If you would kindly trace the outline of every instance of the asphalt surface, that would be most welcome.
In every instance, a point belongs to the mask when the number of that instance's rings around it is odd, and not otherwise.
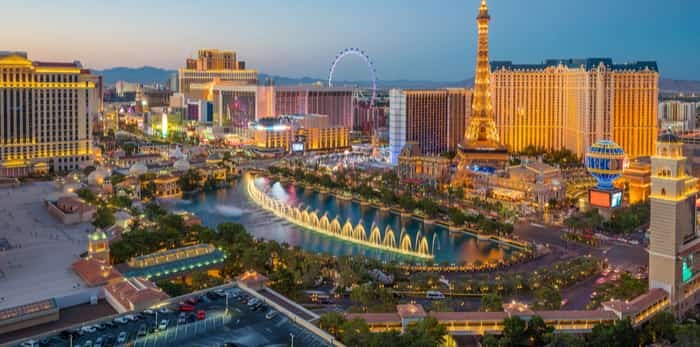
[[[93,325],[110,321],[113,326],[102,327],[93,332],[86,332],[82,334],[73,334],[72,347],[94,346],[99,337],[104,341],[112,341],[101,346],[123,346],[130,342],[134,347],[169,346],[175,344],[180,346],[217,347],[226,342],[234,342],[239,346],[289,345],[294,334],[296,345],[311,346],[325,346],[330,345],[296,324],[289,318],[280,313],[268,320],[265,315],[272,309],[268,307],[254,311],[243,302],[233,298],[228,299],[228,315],[225,297],[217,297],[213,294],[201,296],[193,311],[193,316],[187,323],[177,323],[180,312],[176,311],[179,305],[175,304],[168,306],[169,312],[165,313],[150,314],[140,313],[141,317],[122,324],[113,320],[103,320],[89,323]],[[70,346],[71,340],[66,333],[43,340],[41,346]],[[169,322],[167,329],[159,331],[155,328],[163,319]],[[198,310],[206,311],[206,321],[197,320],[195,316]],[[126,343],[116,343],[116,339],[123,331],[128,337]],[[137,333],[143,325],[149,330],[146,336],[138,337]],[[131,315],[127,313],[119,317],[125,317]]]

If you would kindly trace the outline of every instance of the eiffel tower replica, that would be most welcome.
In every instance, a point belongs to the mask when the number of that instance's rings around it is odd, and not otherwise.
[[[488,29],[490,17],[486,0],[482,0],[477,18],[478,28],[478,51],[475,77],[471,108],[471,117],[465,133],[464,142],[458,146],[458,177],[464,178],[470,174],[483,173],[489,174],[505,168],[509,160],[508,148],[500,143],[498,131],[496,127],[491,97],[490,84],[491,80],[488,47]]]

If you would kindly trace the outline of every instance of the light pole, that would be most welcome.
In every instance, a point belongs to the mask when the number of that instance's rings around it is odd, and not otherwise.
[[[226,304],[225,314],[228,314],[229,312],[229,295],[230,294],[226,293],[226,298],[225,296]]]
[[[291,339],[291,346],[289,347],[293,347],[294,345],[294,334],[292,333],[290,333]]]

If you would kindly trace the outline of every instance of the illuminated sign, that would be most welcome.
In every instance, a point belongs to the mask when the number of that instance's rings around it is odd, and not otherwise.
[[[595,190],[589,190],[589,199],[590,205],[595,207],[610,208],[611,206],[611,194],[610,192]]]
[[[621,205],[622,201],[622,193],[623,192],[619,191],[612,194],[611,207],[614,208],[618,207]]]
[[[590,205],[594,207],[605,208],[616,208],[621,206],[623,196],[622,191],[618,189],[610,190],[590,189],[589,192],[589,201]]]
[[[291,148],[293,153],[294,152],[303,152],[304,150],[304,143],[292,143]]]

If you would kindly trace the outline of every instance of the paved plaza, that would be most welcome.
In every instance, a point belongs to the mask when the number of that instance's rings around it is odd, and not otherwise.
[[[79,278],[70,267],[73,262],[78,259],[79,255],[87,250],[87,230],[93,227],[88,224],[65,226],[49,215],[43,204],[43,198],[56,191],[50,181],[28,184],[13,188],[0,188],[0,240],[6,239],[10,249],[0,249],[0,309],[11,307],[48,298],[65,296],[79,292],[85,288]]]

